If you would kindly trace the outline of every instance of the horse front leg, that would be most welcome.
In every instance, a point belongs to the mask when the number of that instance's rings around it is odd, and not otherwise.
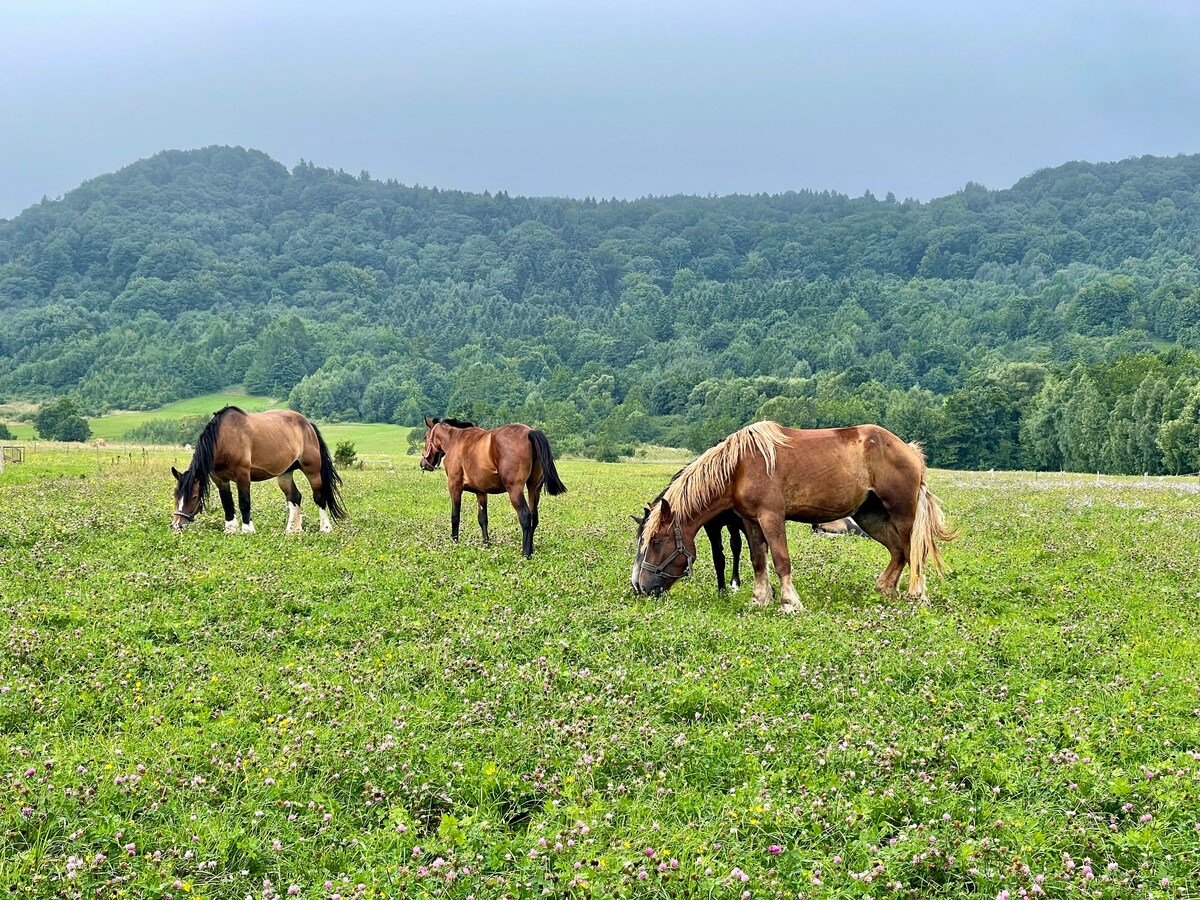
[[[250,479],[248,473],[245,477],[240,477],[236,480],[238,495],[238,499],[242,520],[241,532],[244,534],[255,533],[255,528],[251,519],[251,506]]]
[[[235,534],[237,530],[236,511],[231,487],[229,481],[216,481],[217,488],[224,514],[224,529],[226,534]]]
[[[804,609],[792,580],[789,549],[787,544],[786,521],[783,517],[772,514],[760,518],[758,524],[771,551],[773,565],[781,584],[781,607],[783,612],[790,613],[798,612]]]
[[[754,585],[751,601],[756,606],[768,606],[773,600],[773,590],[770,584],[766,569],[766,555],[767,543],[762,530],[755,520],[744,518],[744,523],[748,541],[752,568],[754,575]]]

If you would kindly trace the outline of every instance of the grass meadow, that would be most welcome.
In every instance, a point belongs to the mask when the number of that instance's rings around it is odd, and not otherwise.
[[[502,498],[491,499],[492,546],[481,545],[471,503],[464,504],[462,545],[451,545],[444,474],[420,474],[413,456],[344,472],[349,519],[322,536],[309,500],[303,536],[285,536],[283,500],[272,483],[254,487],[256,535],[225,536],[217,503],[180,537],[168,532],[172,465],[187,465],[185,452],[39,444],[0,477],[0,883],[6,896],[106,898],[643,897],[731,898],[1200,897],[1200,499],[1194,481],[934,472],[930,480],[960,535],[924,607],[872,590],[886,553],[871,541],[790,533],[798,587],[808,611],[794,616],[748,607],[746,594],[718,597],[703,540],[695,577],[659,599],[631,595],[632,514],[665,485],[676,463],[562,461],[568,495],[544,499],[536,557],[523,561],[516,517]]]

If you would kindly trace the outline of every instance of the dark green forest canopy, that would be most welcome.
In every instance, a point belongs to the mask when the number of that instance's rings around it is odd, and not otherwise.
[[[975,185],[929,203],[806,191],[776,195],[646,198],[632,201],[515,197],[412,187],[300,164],[290,171],[260,152],[227,147],[158,154],[0,223],[0,397],[42,400],[69,394],[85,411],[149,407],[237,384],[280,397],[315,418],[417,423],[428,412],[494,424],[517,419],[543,426],[564,449],[610,457],[644,441],[702,448],[758,416],[808,428],[878,421],[907,438],[924,440],[932,463],[949,466],[1173,472],[1196,471],[1200,385],[1200,155],[1067,165],[1035,173],[1005,191]]]

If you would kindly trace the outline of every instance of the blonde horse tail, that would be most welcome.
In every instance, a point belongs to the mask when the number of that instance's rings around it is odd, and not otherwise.
[[[916,512],[910,540],[909,559],[909,594],[920,597],[924,595],[925,570],[926,560],[931,560],[936,571],[940,574],[944,572],[944,563],[937,541],[949,542],[955,539],[958,534],[948,527],[937,499],[923,481],[919,490]]]

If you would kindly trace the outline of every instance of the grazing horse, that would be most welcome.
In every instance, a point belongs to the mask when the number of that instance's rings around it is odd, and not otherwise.
[[[309,481],[320,516],[320,531],[332,531],[331,520],[345,517],[340,495],[341,476],[336,472],[328,449],[316,426],[296,411],[284,410],[249,413],[230,405],[215,413],[198,438],[189,468],[182,473],[171,467],[176,481],[172,527],[177,533],[190,523],[204,506],[210,479],[216,483],[225,516],[225,533],[238,532],[231,483],[237,486],[243,533],[255,532],[251,518],[250,483],[275,478],[288,503],[287,533],[298,533],[303,529],[300,507],[302,496],[293,479],[293,473],[300,469]]]
[[[736,432],[690,464],[651,509],[641,533],[633,585],[639,592],[660,593],[689,572],[695,557],[695,534],[712,517],[732,508],[744,519],[755,577],[754,603],[769,605],[774,595],[766,574],[766,552],[768,548],[781,583],[782,609],[788,613],[803,609],[792,580],[785,525],[788,520],[817,523],[852,514],[865,533],[888,548],[890,561],[875,583],[882,592],[895,591],[905,564],[909,567],[908,594],[924,598],[926,561],[941,571],[941,556],[936,541],[953,540],[936,499],[926,486],[924,457],[919,445],[906,443],[882,427],[869,425],[832,429],[797,430],[762,421]]]
[[[742,547],[742,535],[745,530],[743,519],[731,509],[712,517],[702,525],[706,533],[710,543],[718,593],[723,595],[726,591],[725,568],[726,559],[721,534],[722,530],[728,529],[733,563],[729,588],[736,593],[740,587],[740,559]],[[644,508],[642,517],[630,516],[638,524],[638,543],[640,548],[642,529],[653,505],[662,499],[665,490],[648,505]],[[636,585],[636,574],[641,561],[641,552],[635,560],[633,579]],[[682,473],[681,469],[671,479],[672,484]]]
[[[563,494],[567,490],[557,473],[550,444],[543,432],[522,424],[509,424],[489,431],[456,419],[424,417],[427,431],[420,467],[425,471],[434,471],[444,458],[452,506],[451,517],[451,539],[458,542],[462,495],[465,490],[476,494],[478,505],[478,520],[485,544],[489,542],[487,495],[505,493],[517,512],[523,535],[522,552],[526,558],[533,556],[533,536],[539,522],[538,505],[543,485],[551,496]]]
[[[866,533],[849,515],[830,522],[812,524],[812,532],[819,535],[835,537],[849,535],[868,537]]]

